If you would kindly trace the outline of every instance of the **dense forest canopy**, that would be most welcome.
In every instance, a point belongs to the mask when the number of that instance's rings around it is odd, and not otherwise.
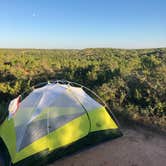
[[[97,49],[89,48],[88,49],[78,50],[64,50],[16,49],[0,49],[0,116],[2,117],[8,102],[13,98],[23,92],[31,86],[37,83],[53,79],[65,79],[80,83],[92,89],[100,95],[109,105],[113,111],[132,119],[139,120],[143,122],[156,125],[163,128],[166,127],[166,48],[150,49],[139,49],[127,50],[123,49],[101,48]]]

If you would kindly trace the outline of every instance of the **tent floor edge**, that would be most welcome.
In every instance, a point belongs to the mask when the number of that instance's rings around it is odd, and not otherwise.
[[[123,135],[119,128],[115,129],[113,129],[103,130],[91,132],[86,136],[80,139],[73,143],[63,147],[61,147],[57,149],[50,152],[49,151],[48,149],[46,150],[31,156],[13,165],[16,166],[31,166],[36,165],[43,166],[68,155],[72,155],[75,153],[77,153],[83,150],[85,150],[95,145],[102,143],[102,142],[111,140],[122,136]]]

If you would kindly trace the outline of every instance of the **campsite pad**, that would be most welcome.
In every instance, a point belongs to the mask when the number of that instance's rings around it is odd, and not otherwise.
[[[132,128],[127,127],[123,128],[123,130],[124,136],[112,141],[108,141],[81,151],[58,160],[48,166],[163,166],[166,162],[166,136],[150,131],[141,127],[135,126],[137,127]]]

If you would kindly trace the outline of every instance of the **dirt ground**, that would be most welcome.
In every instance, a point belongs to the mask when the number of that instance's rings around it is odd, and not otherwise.
[[[114,140],[108,141],[81,151],[58,160],[48,166],[162,166],[166,165],[166,136],[162,134],[156,133],[143,128],[138,126],[136,127],[126,127],[122,129],[124,136]]]

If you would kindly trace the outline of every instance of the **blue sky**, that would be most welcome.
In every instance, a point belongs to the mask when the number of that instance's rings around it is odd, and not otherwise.
[[[0,0],[0,47],[3,48],[76,48],[99,47],[133,48],[166,47],[166,0]]]

